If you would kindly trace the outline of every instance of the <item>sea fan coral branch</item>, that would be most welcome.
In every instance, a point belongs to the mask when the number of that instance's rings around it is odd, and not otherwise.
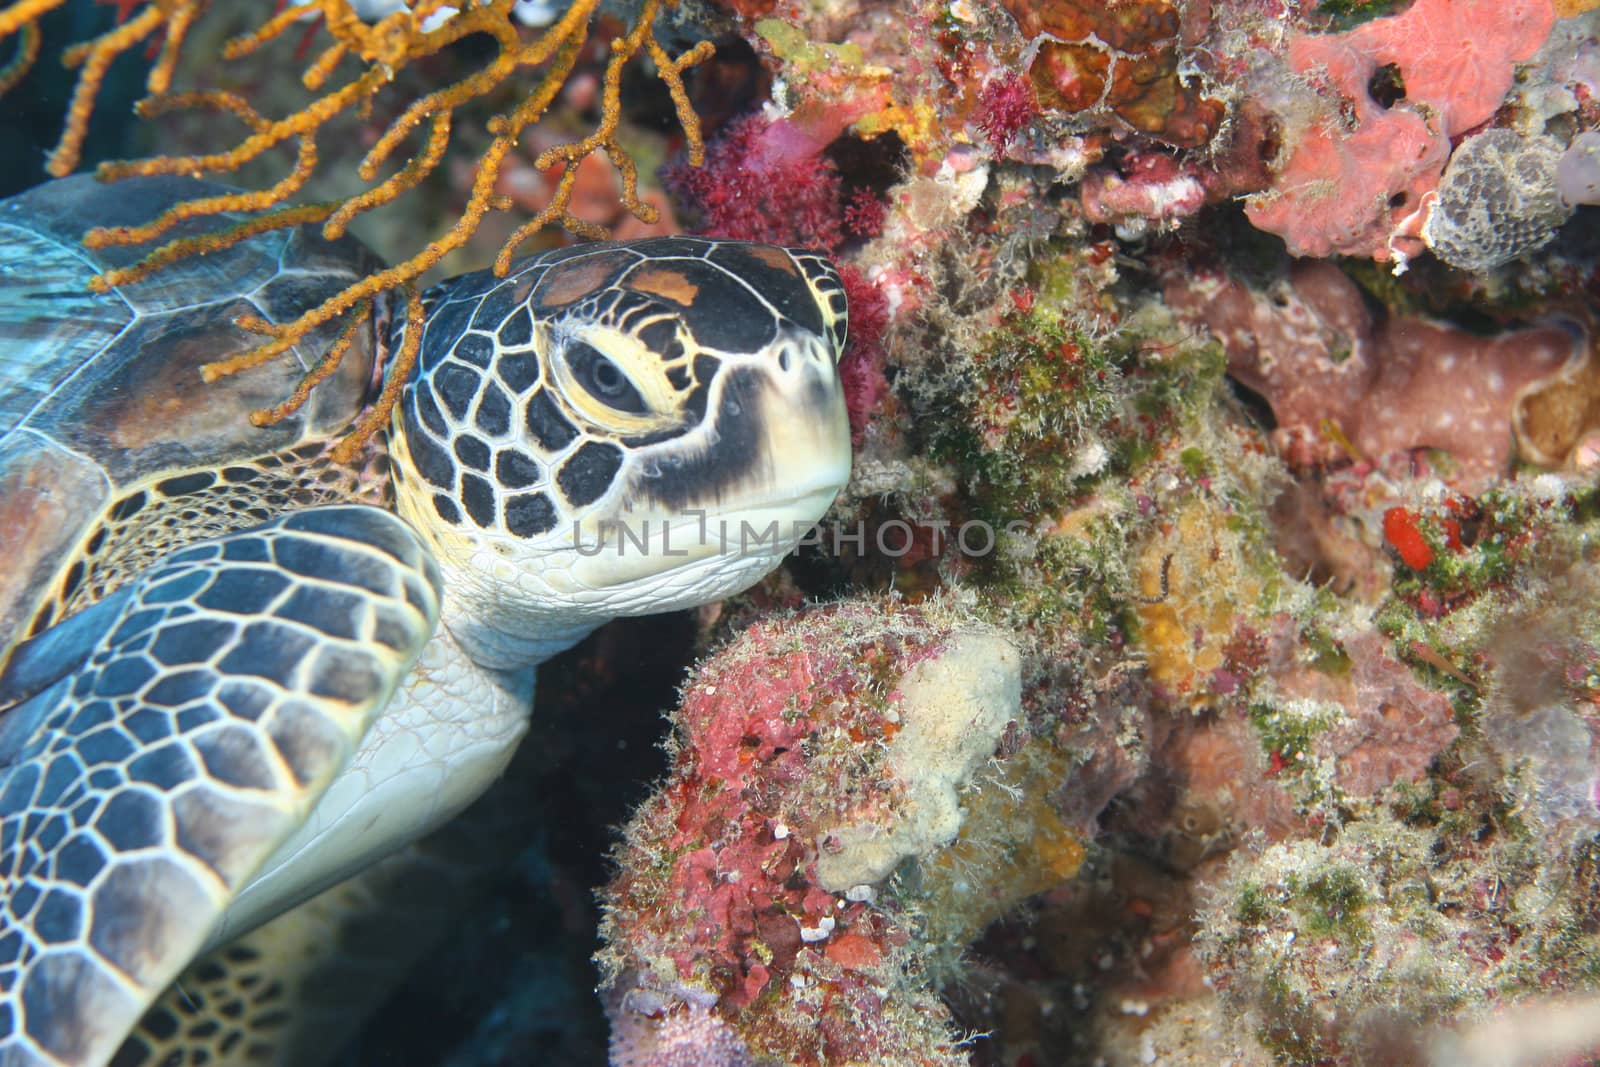
[[[595,132],[580,141],[556,146],[543,152],[535,162],[536,169],[547,170],[559,164],[566,164],[550,203],[531,220],[514,230],[495,259],[495,273],[506,274],[516,249],[534,233],[553,223],[586,237],[603,238],[604,229],[572,215],[568,209],[579,162],[598,150],[604,150],[622,177],[621,199],[625,208],[642,222],[656,222],[657,211],[637,197],[637,170],[631,158],[614,140],[621,113],[621,79],[624,68],[641,49],[646,49],[657,64],[658,76],[668,87],[689,144],[690,157],[697,165],[704,155],[698,120],[688,102],[681,78],[681,71],[712,56],[712,43],[703,41],[673,61],[654,39],[652,29],[660,0],[646,0],[636,24],[629,34],[612,42],[612,52],[603,78],[601,122]]]
[[[370,69],[353,82],[317,100],[301,111],[268,125],[229,151],[203,155],[176,157],[162,156],[103,164],[97,170],[97,176],[106,181],[113,181],[128,177],[170,174],[231,173],[289,138],[308,135],[354,105],[374,95],[386,83],[382,71]]]
[[[181,5],[171,11],[165,19],[164,38],[161,49],[147,79],[147,89],[152,95],[166,93],[170,88],[172,77],[181,54],[181,49],[189,28],[203,10],[202,5]]]
[[[48,170],[53,176],[62,177],[76,169],[96,97],[107,70],[117,57],[155,32],[167,18],[167,13],[159,6],[153,5],[133,18],[95,40],[68,50],[63,56],[63,65],[81,68],[61,139],[49,158]]]
[[[27,25],[34,24],[39,18],[63,4],[66,0],[19,0],[9,8],[0,11],[0,39],[16,33]]]
[[[491,118],[466,205],[452,228],[397,265],[354,283],[288,324],[242,323],[267,338],[248,352],[200,368],[209,382],[282,356],[310,331],[333,321],[366,321],[383,292],[403,287],[409,294],[420,276],[470,239],[488,212],[510,207],[495,190],[502,166],[528,127],[544,118],[587,45],[600,0],[575,0],[554,24],[528,40],[513,16],[514,0],[448,7],[440,0],[421,0],[371,23],[360,18],[348,0],[312,0],[282,10],[224,46],[223,59],[234,62],[254,54],[308,18],[319,18],[332,41],[305,66],[300,80],[316,97],[297,111],[278,117],[263,116],[243,97],[223,91],[168,92],[189,29],[208,9],[209,0],[150,0],[113,31],[69,50],[64,61],[81,70],[62,138],[51,160],[50,172],[60,175],[75,169],[102,79],[111,62],[140,42],[162,38],[138,112],[143,118],[179,109],[205,109],[231,114],[250,132],[230,149],[198,154],[152,157],[101,165],[96,174],[108,182],[131,176],[231,174],[293,138],[300,146],[291,172],[267,189],[204,197],[184,202],[144,226],[94,229],[84,239],[91,248],[147,244],[184,220],[239,212],[248,217],[201,236],[168,241],[129,266],[105,272],[91,282],[96,291],[133,283],[181,258],[228,247],[257,234],[319,222],[327,239],[339,239],[356,216],[393,202],[432,175],[449,152],[460,108],[531,72],[537,80],[510,112]],[[548,204],[510,234],[494,263],[499,274],[509,271],[513,252],[537,230],[554,223],[586,237],[605,237],[604,228],[579,218],[569,210],[579,162],[596,151],[604,153],[620,175],[620,203],[640,220],[653,221],[656,210],[639,198],[637,165],[618,140],[623,70],[642,55],[650,60],[674,104],[692,162],[704,155],[700,129],[683,82],[683,71],[711,56],[714,46],[704,41],[674,58],[655,40],[654,24],[663,0],[644,0],[630,28],[612,41],[602,82],[601,118],[593,134],[541,154],[538,168],[564,167]],[[365,116],[401,70],[472,35],[490,36],[497,46],[492,57],[469,75],[410,101],[375,141],[356,171],[371,186],[340,202],[291,205],[318,166],[316,138],[335,118],[355,112]],[[0,11],[0,40],[21,33],[18,54],[0,76],[13,83],[32,61],[37,19],[65,0],[18,0]],[[285,402],[253,414],[257,422],[272,423],[296,411],[329,369],[319,363]],[[380,170],[419,127],[424,130],[414,157],[381,181]],[[361,432],[370,435],[387,417],[392,398],[387,391]],[[346,80],[335,84],[342,62],[354,56],[364,65]]]
[[[364,301],[354,310],[340,336],[313,368],[302,378],[289,398],[277,405],[251,413],[252,422],[261,425],[269,425],[280,421],[299,408],[309,399],[311,391],[337,369],[371,311],[371,301]]]
[[[296,163],[290,174],[268,189],[224,194],[184,201],[144,225],[93,229],[82,238],[85,246],[92,249],[146,243],[155,239],[175,225],[187,219],[236,212],[262,211],[298,192],[314,171],[318,158],[314,138],[306,137],[301,140]],[[146,97],[137,107],[138,115],[146,118],[181,108],[206,108],[231,114],[257,131],[270,125],[247,101],[233,93],[218,90]],[[129,269],[135,272],[141,271],[142,264]]]
[[[91,279],[90,288],[97,292],[107,292],[116,287],[133,283],[163,267],[193,255],[200,255],[230,247],[261,234],[305,224],[316,224],[325,221],[338,206],[334,202],[283,207],[254,217],[222,231],[174,240],[159,247],[131,267],[108,271]],[[97,228],[85,236],[85,242],[104,231]]]
[[[0,96],[7,92],[22,80],[37,59],[42,44],[42,36],[36,24],[27,24],[22,27],[19,36],[16,54],[4,67],[0,67]]]
[[[355,428],[331,453],[337,462],[346,463],[353,461],[373,435],[384,428],[405,384],[414,368],[419,355],[425,317],[419,289],[415,281],[406,281],[403,286],[406,302],[407,316],[402,343],[395,355],[379,400],[364,414]],[[357,321],[365,314],[358,308]]]
[[[332,241],[343,236],[350,222],[356,215],[392,201],[421,182],[438,164],[448,146],[451,127],[452,111],[440,111],[434,115],[423,149],[404,167],[382,183],[345,201],[325,225],[324,235]]]

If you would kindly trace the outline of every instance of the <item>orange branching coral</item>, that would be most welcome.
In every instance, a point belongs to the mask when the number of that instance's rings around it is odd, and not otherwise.
[[[409,258],[350,286],[287,324],[275,326],[247,316],[239,325],[265,335],[262,345],[200,370],[209,381],[280,357],[311,329],[342,319],[347,337],[369,317],[378,295],[399,287],[414,306],[416,279],[472,237],[489,211],[510,209],[509,201],[493,192],[502,165],[525,131],[544,116],[577,63],[601,0],[577,0],[546,30],[528,40],[512,17],[513,0],[493,0],[448,10],[442,0],[416,0],[407,8],[373,22],[362,21],[348,0],[310,0],[286,7],[223,47],[224,60],[242,60],[309,18],[319,16],[332,43],[308,62],[300,80],[316,98],[282,119],[263,116],[243,97],[219,89],[173,93],[170,83],[188,32],[211,0],[145,0],[124,22],[102,36],[67,50],[62,61],[80,73],[61,139],[49,162],[53,175],[75,170],[101,80],[116,57],[147,41],[161,40],[137,111],[143,118],[181,109],[202,109],[232,116],[250,133],[230,150],[205,155],[165,156],[103,164],[97,173],[105,181],[131,176],[229,174],[287,142],[298,146],[292,171],[269,188],[198,198],[178,205],[142,226],[93,229],[83,238],[90,248],[151,243],[184,219],[242,212],[247,218],[216,233],[167,241],[129,267],[105,272],[92,283],[98,291],[137,281],[173,261],[238,243],[262,232],[319,223],[330,240],[341,236],[356,216],[392,202],[428,177],[446,155],[458,109],[529,73],[538,80],[510,112],[492,117],[466,205],[454,227]],[[617,140],[623,70],[641,54],[649,58],[675,106],[693,164],[701,162],[703,140],[682,79],[684,71],[713,54],[708,41],[672,58],[654,37],[654,22],[664,0],[644,0],[632,28],[612,42],[602,83],[600,122],[590,136],[546,150],[535,162],[540,170],[565,165],[549,204],[511,233],[494,262],[497,273],[507,273],[516,248],[544,226],[557,224],[585,237],[603,237],[604,230],[568,210],[579,161],[602,150],[622,176],[621,202],[640,221],[654,222],[657,210],[638,199],[636,164]],[[370,149],[356,171],[369,188],[343,201],[291,204],[318,165],[317,137],[336,116],[367,111],[398,71],[471,35],[487,35],[496,43],[494,55],[468,76],[413,100]],[[0,92],[20,78],[38,54],[37,20],[67,0],[17,0],[0,10],[0,41],[18,36],[17,56],[0,71]],[[316,384],[331,372],[347,344],[340,342],[283,403],[252,414],[258,425],[279,421],[299,408]],[[351,457],[388,419],[395,391],[388,389],[339,450]],[[420,129],[420,147],[409,161],[379,181],[384,164]],[[397,361],[415,357],[421,315],[412,313]],[[359,60],[353,76],[334,84],[344,60]]]
[[[36,24],[29,23],[22,26],[19,32],[16,54],[4,67],[0,67],[0,96],[10,90],[25,76],[36,60],[40,50],[42,36]]]

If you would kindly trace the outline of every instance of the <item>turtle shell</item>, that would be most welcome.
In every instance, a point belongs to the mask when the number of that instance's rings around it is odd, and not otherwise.
[[[286,357],[206,385],[199,367],[262,343],[263,338],[235,326],[235,317],[251,312],[277,324],[287,322],[379,266],[373,256],[353,238],[330,243],[309,227],[260,235],[223,250],[184,258],[140,282],[97,296],[87,286],[96,273],[136,262],[150,247],[86,249],[80,239],[91,227],[143,224],[179,202],[228,191],[220,186],[179,177],[136,178],[110,184],[75,175],[0,202],[0,561],[0,665],[10,644],[54,620],[51,591],[105,539],[105,520],[134,501],[182,495],[198,483],[224,478],[235,465],[283,455],[338,434],[357,416],[371,394],[376,353],[371,335],[361,337],[301,412],[272,427],[254,427],[247,413],[281,401],[334,340],[337,323],[313,332]],[[224,215],[187,220],[164,235],[163,240],[215,232],[239,219]]]

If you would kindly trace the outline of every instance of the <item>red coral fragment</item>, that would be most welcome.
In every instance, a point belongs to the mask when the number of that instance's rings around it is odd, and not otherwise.
[[[606,935],[612,964],[613,1064],[674,1067],[701,1063],[745,1067],[747,1050],[759,1047],[760,1061],[807,1066],[890,1063],[956,1067],[932,996],[900,980],[896,954],[908,941],[895,913],[870,900],[826,891],[816,873],[819,852],[840,820],[890,819],[905,788],[870,755],[899,721],[892,693],[910,670],[942,651],[947,630],[930,623],[914,608],[877,604],[844,604],[805,616],[760,622],[699,668],[683,692],[671,777],[632,820],[617,856],[619,873],[607,892]],[[694,1035],[714,1044],[722,1058],[692,1059]]]
[[[1385,511],[1383,519],[1384,536],[1387,542],[1396,549],[1402,561],[1413,570],[1422,571],[1433,561],[1434,551],[1417,525],[1417,513],[1402,507],[1392,507]]]
[[[848,933],[832,940],[825,949],[825,955],[831,960],[847,970],[856,971],[868,971],[878,966],[882,962],[883,952],[877,942],[868,937],[854,933]]]
[[[867,188],[858,188],[852,195],[844,209],[844,227],[853,237],[870,241],[881,234],[887,213],[885,204]]]
[[[991,80],[980,92],[978,126],[997,149],[1004,149],[1023,127],[1027,126],[1040,114],[1033,90],[1027,79],[1013,72]]]

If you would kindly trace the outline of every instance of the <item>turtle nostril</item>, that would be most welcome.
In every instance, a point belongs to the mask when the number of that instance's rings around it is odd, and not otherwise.
[[[827,343],[819,338],[797,337],[779,347],[776,361],[781,375],[821,371],[826,372],[834,365]]]

